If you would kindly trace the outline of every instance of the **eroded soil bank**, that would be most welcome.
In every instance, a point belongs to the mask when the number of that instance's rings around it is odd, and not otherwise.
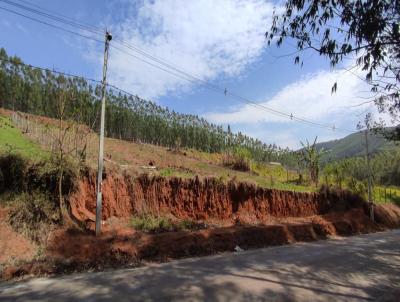
[[[13,230],[6,220],[8,213],[7,208],[0,206],[0,266],[23,260],[28,260],[32,259],[35,253],[37,248],[34,243],[30,241],[22,235]]]
[[[53,231],[48,238],[43,257],[20,265],[6,267],[1,274],[2,280],[29,275],[33,276],[64,273],[139,265],[142,260],[161,261],[183,257],[207,255],[221,252],[262,247],[323,239],[337,235],[345,236],[379,231],[400,226],[400,208],[394,205],[375,207],[376,222],[369,219],[366,203],[359,197],[348,192],[325,189],[318,193],[302,193],[263,189],[250,184],[233,182],[224,184],[214,179],[200,179],[185,180],[143,176],[135,178],[125,175],[110,173],[106,174],[103,186],[103,207],[104,233],[98,237],[94,236],[92,229],[95,209],[95,174],[88,173],[80,179],[69,198],[70,212],[73,219],[86,227],[80,229],[75,226],[66,225]],[[190,218],[196,221],[207,222],[208,228],[200,230],[167,232],[153,234],[135,230],[128,224],[130,216],[141,213],[157,215],[168,215],[178,219]],[[112,228],[110,222],[116,222]]]
[[[353,209],[346,212],[338,212],[320,216],[311,216],[304,220],[298,221],[291,219],[292,223],[264,225],[247,225],[213,228],[196,231],[185,231],[151,234],[140,232],[127,228],[122,228],[104,233],[99,237],[95,237],[92,232],[66,228],[59,229],[51,234],[44,259],[16,266],[9,266],[3,272],[1,277],[6,280],[27,275],[33,276],[77,272],[87,270],[100,270],[106,268],[113,268],[139,265],[142,260],[157,261],[166,261],[177,258],[208,255],[226,251],[235,251],[236,246],[245,249],[264,247],[325,239],[333,235],[348,235],[373,232],[384,230],[384,227],[373,222],[365,215],[362,209]]]
[[[344,211],[356,208],[365,208],[365,203],[361,198],[346,191],[324,190],[319,193],[304,193],[261,188],[251,184],[230,182],[226,184],[211,178],[201,180],[197,178],[191,179],[152,177],[142,176],[135,178],[125,175],[110,173],[105,176],[103,184],[103,221],[112,217],[126,218],[136,214],[171,215],[181,219],[188,218],[196,220],[204,220],[239,221],[245,223],[252,223],[263,222],[272,217],[280,218],[287,217],[306,217],[316,215],[323,215],[331,212]],[[89,223],[94,221],[95,205],[95,176],[92,172],[80,179],[77,191],[69,198],[72,216],[79,221]]]

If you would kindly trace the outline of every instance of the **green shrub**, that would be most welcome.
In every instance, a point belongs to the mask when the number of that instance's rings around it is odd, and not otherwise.
[[[5,191],[21,192],[26,189],[25,177],[27,166],[26,162],[20,155],[14,154],[9,154],[0,156],[0,193],[7,192]]]
[[[245,148],[241,147],[237,147],[230,150],[229,150],[223,154],[222,160],[222,164],[225,166],[229,166],[233,169],[241,171],[249,171],[250,169],[251,159],[251,155],[249,150]]]
[[[40,162],[29,165],[20,155],[14,154],[10,154],[6,155],[0,156],[0,194],[5,192],[16,193],[36,191],[40,191],[47,194],[56,195],[58,189],[57,185],[59,174],[59,167],[53,162]],[[68,194],[73,188],[75,178],[78,173],[75,165],[71,162],[65,162],[64,167],[62,190],[63,195]]]

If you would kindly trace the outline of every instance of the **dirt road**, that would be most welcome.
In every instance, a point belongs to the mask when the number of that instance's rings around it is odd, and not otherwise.
[[[188,259],[162,264],[151,264],[142,268],[80,274],[54,278],[40,278],[18,283],[4,283],[0,285],[0,301],[221,301],[398,301],[400,284],[400,230],[338,239],[248,251],[200,258]]]

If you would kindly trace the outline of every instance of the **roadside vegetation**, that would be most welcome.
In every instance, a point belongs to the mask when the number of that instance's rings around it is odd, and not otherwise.
[[[394,202],[399,202],[400,198],[400,193],[398,189],[400,185],[400,150],[395,150],[377,153],[372,156],[370,161],[371,165],[371,172],[374,189],[373,194],[374,201],[381,202],[389,201]],[[324,166],[323,171],[324,177],[323,182],[342,188],[347,188],[360,194],[365,197],[367,193],[367,180],[368,176],[366,166],[366,162],[364,157],[354,157],[328,163]]]
[[[296,168],[288,167],[279,162],[263,162],[252,159],[247,149],[239,148],[233,148],[221,154],[217,153],[209,153],[192,149],[182,148],[179,151],[147,144],[138,144],[114,139],[106,138],[106,153],[107,163],[129,171],[134,171],[134,175],[148,173],[165,177],[191,178],[196,176],[203,177],[214,177],[225,184],[232,180],[240,182],[249,182],[265,188],[305,192],[318,191],[316,176],[312,180],[311,176],[318,172],[318,183],[350,190],[366,197],[366,185],[365,160],[362,156],[325,163],[321,161],[321,155],[326,152],[317,149],[318,143],[310,144],[300,152],[293,152],[293,156],[296,160]],[[68,123],[63,123],[63,128],[67,135],[61,141],[57,124],[57,120],[40,118],[32,115],[17,115],[4,111],[0,118],[2,125],[0,132],[2,139],[0,143],[0,154],[7,155],[11,154],[18,155],[31,162],[50,162],[56,166],[60,164],[59,155],[68,162],[68,166],[72,165],[76,171],[85,166],[96,168],[97,160],[97,134],[82,128],[68,126]],[[400,151],[396,150],[389,152],[382,152],[374,154],[371,158],[371,163],[374,187],[374,198],[378,201],[396,201],[399,174],[397,162],[400,162]],[[30,129],[25,134],[22,129],[26,128]],[[13,121],[13,116],[19,117]],[[311,174],[310,168],[314,170]]]
[[[59,202],[58,181],[58,167],[50,161],[39,161],[35,162],[24,159],[21,155],[15,154],[0,154],[0,202],[2,206],[9,207],[8,223],[17,231],[38,244],[44,244],[48,233],[56,226],[63,224],[64,221],[61,215],[61,206]],[[61,189],[61,196],[66,196],[73,188],[76,173],[73,169],[69,168],[65,172]]]
[[[139,230],[151,233],[155,233],[177,231],[184,231],[197,230],[205,228],[205,224],[194,221],[190,219],[174,220],[168,217],[164,216],[155,216],[148,214],[144,214],[140,215],[132,216],[130,223],[133,228]]]
[[[382,148],[380,139],[370,140],[375,152],[371,159],[372,172],[368,176],[359,133],[343,141],[341,146],[330,143],[318,145],[317,141],[302,143],[303,148],[295,152],[232,130],[229,125],[223,126],[210,123],[200,116],[179,113],[128,93],[115,91],[116,86],[104,85],[107,107],[105,118],[105,182],[98,183],[91,168],[97,166],[99,115],[102,86],[84,79],[26,65],[17,56],[9,56],[2,47],[0,53],[0,207],[2,233],[3,244],[7,238],[4,234],[20,233],[40,247],[46,247],[47,255],[40,255],[43,264],[55,272],[65,265],[73,269],[92,268],[107,264],[134,264],[143,259],[167,259],[302,241],[325,239],[331,235],[348,235],[378,231],[400,226],[400,213],[394,204],[374,206],[366,203],[367,178],[373,177],[373,198],[376,203],[400,203],[400,151],[394,142]],[[399,122],[400,41],[398,1],[305,1],[287,0],[282,10],[275,11],[271,25],[266,34],[267,44],[276,43],[280,46],[288,38],[297,40],[295,63],[303,65],[300,52],[313,49],[334,67],[350,56],[355,65],[349,69],[361,68],[374,96],[367,102],[374,102],[379,112],[389,114],[393,121]],[[367,122],[360,129],[380,128],[387,139],[400,141],[400,126],[387,128]],[[104,188],[104,207],[100,220],[95,221],[95,186]],[[284,114],[292,120],[335,130],[336,126],[295,117]],[[32,265],[27,268],[18,268],[9,275],[16,276],[35,271]],[[93,237],[93,223],[104,224],[104,232]],[[332,83],[331,93],[337,92],[338,83]],[[331,21],[342,26],[333,31]],[[331,156],[322,148],[330,146]],[[269,188],[289,191],[264,190],[260,188]],[[318,194],[306,194],[297,192],[314,192]],[[216,221],[216,228],[208,227]],[[371,216],[365,212],[369,206]],[[62,264],[56,264],[60,256]]]

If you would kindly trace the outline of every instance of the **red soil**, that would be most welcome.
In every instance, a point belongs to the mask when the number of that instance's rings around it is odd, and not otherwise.
[[[196,231],[186,231],[151,234],[135,231],[127,228],[105,233],[99,237],[95,237],[92,232],[69,229],[60,229],[54,232],[49,239],[46,254],[47,261],[31,263],[17,267],[8,267],[2,274],[2,279],[8,279],[27,274],[41,275],[84,270],[89,268],[94,269],[132,264],[136,264],[141,260],[164,261],[175,258],[206,255],[226,251],[233,251],[237,245],[244,249],[272,246],[304,241],[310,241],[327,238],[332,235],[348,235],[378,231],[384,228],[369,220],[362,209],[354,209],[349,211],[310,217],[300,223],[293,218],[291,223],[267,225],[234,226]]]
[[[14,231],[6,221],[7,213],[8,212],[6,208],[0,208],[0,265],[14,262],[22,260],[28,260],[32,259],[35,253],[36,249],[35,245],[29,241],[20,234]]]
[[[103,221],[111,217],[126,218],[136,213],[145,213],[157,215],[172,215],[177,218],[190,218],[196,220],[218,220],[227,222],[238,221],[246,223],[264,222],[273,217],[305,217],[324,214],[334,211],[341,211],[353,208],[361,208],[366,205],[361,199],[347,192],[321,194],[317,193],[304,193],[261,188],[247,183],[233,183],[223,184],[214,179],[189,179],[153,177],[142,176],[138,178],[134,178],[124,175],[110,173],[105,176],[103,183]],[[94,221],[95,205],[95,176],[90,174],[80,181],[76,192],[72,194],[69,201],[72,215],[76,220],[90,224]]]
[[[225,251],[233,251],[237,244],[244,249],[284,244],[301,241],[310,241],[325,238],[332,235],[348,235],[378,231],[382,228],[367,218],[362,209],[353,209],[353,210],[320,216],[309,217],[307,222],[299,223],[293,218],[291,223],[268,225],[247,225],[208,229],[197,231],[186,231],[149,234],[128,229],[121,229],[115,232],[108,232],[97,238],[88,232],[77,232],[65,230],[59,230],[49,239],[48,252],[49,256],[79,262],[83,262],[89,259],[115,258],[116,254],[124,258],[162,260],[187,256],[201,255]]]
[[[386,204],[382,205],[379,205],[375,207],[374,206],[375,217],[375,221],[378,223],[383,224],[389,228],[396,228],[400,227],[400,207],[399,207],[394,204]]]
[[[142,260],[163,261],[174,258],[205,255],[226,251],[233,251],[236,246],[246,249],[322,239],[336,235],[348,235],[373,232],[400,225],[400,209],[394,206],[380,206],[375,208],[377,224],[370,220],[366,214],[366,202],[347,192],[302,193],[264,189],[244,183],[235,183],[223,184],[213,179],[194,179],[190,180],[140,177],[132,178],[126,175],[108,173],[105,177],[103,185],[103,218],[105,222],[104,232],[100,237],[95,237],[92,230],[95,208],[95,176],[90,173],[79,181],[77,189],[70,197],[69,201],[72,218],[76,221],[86,223],[87,228],[83,230],[73,229],[65,227],[54,231],[48,239],[45,253],[47,258],[40,262],[33,262],[17,267],[10,266],[3,271],[1,278],[7,279],[27,274],[51,274],[118,266],[131,264],[135,265]],[[136,231],[128,227],[126,222],[133,214],[146,213],[171,216],[177,219],[188,218],[205,222],[214,226],[204,230],[171,232],[152,234]]]

